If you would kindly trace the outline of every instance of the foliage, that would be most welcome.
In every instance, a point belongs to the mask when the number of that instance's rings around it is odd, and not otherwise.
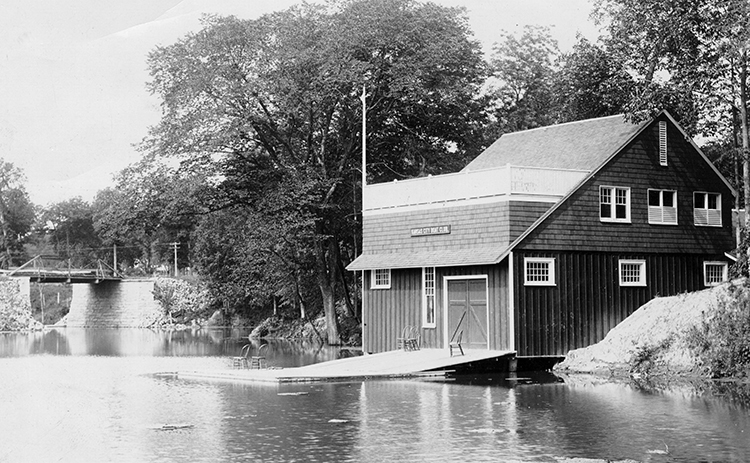
[[[20,265],[28,258],[23,252],[23,242],[32,228],[35,217],[35,211],[23,184],[25,179],[22,171],[14,165],[0,158],[0,244],[2,251],[0,255],[0,267],[6,268],[15,264]]]
[[[173,249],[169,243],[179,242],[178,266],[184,268],[190,265],[188,253],[191,230],[194,226],[197,212],[201,207],[201,199],[198,192],[204,183],[204,175],[193,172],[182,172],[150,156],[145,156],[137,163],[121,171],[116,178],[116,187],[99,191],[94,203],[94,228],[108,251],[117,245],[118,266],[127,273],[151,274],[156,266],[173,262]],[[109,260],[115,256],[108,255]]]
[[[94,210],[90,204],[79,197],[55,203],[44,209],[41,215],[41,219],[59,257],[72,259],[72,265],[78,267],[90,266],[99,257],[98,252],[101,245],[101,241],[94,228],[93,221]]]
[[[205,287],[200,284],[178,279],[160,278],[155,281],[153,293],[155,300],[160,304],[162,318],[157,321],[158,325],[170,326],[176,324],[186,324],[202,318],[208,318],[211,304],[211,299]]]
[[[750,377],[750,281],[744,278],[741,283],[728,285],[728,296],[721,301],[711,315],[705,316],[700,325],[694,327],[687,333],[686,340],[689,346],[700,358],[707,374],[713,377]]]
[[[30,305],[28,297],[22,294],[19,290],[19,280],[0,280],[0,331],[18,331],[34,329],[41,329],[41,324],[33,319]]]
[[[209,228],[214,222],[234,236],[247,236],[259,249],[235,248],[241,257],[256,252],[247,262],[229,254],[229,248],[205,239],[197,249],[220,254],[196,256],[204,269],[211,269],[215,288],[233,286],[231,295],[240,294],[242,288],[230,284],[229,275],[242,274],[241,282],[249,282],[253,274],[269,275],[247,290],[245,300],[259,300],[258,291],[267,291],[266,301],[278,295],[290,305],[300,304],[301,289],[279,294],[278,285],[289,279],[315,283],[328,324],[328,341],[339,343],[334,301],[349,292],[353,276],[343,271],[343,265],[357,250],[357,195],[360,190],[361,126],[360,94],[366,89],[368,136],[368,179],[378,181],[456,170],[478,149],[474,134],[482,117],[476,96],[485,71],[478,44],[470,40],[465,18],[459,10],[401,0],[349,0],[320,5],[304,4],[254,20],[206,17],[203,30],[150,53],[148,62],[152,78],[149,88],[162,99],[163,119],[153,128],[140,148],[152,155],[180,159],[182,171],[204,171],[211,193],[204,203],[210,211],[231,210],[238,218],[221,213],[202,222],[200,233],[207,238],[217,234]],[[221,269],[219,262],[234,266]]]

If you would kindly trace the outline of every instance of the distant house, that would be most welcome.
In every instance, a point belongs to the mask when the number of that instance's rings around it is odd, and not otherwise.
[[[638,126],[616,116],[568,123],[503,135],[459,173],[370,185],[363,192],[363,252],[347,269],[363,272],[363,348],[367,353],[394,350],[403,326],[419,326],[423,347],[446,348],[450,339],[462,332],[464,348],[516,351],[519,357],[563,356],[568,350],[599,342],[609,330],[650,299],[704,288],[726,279],[729,260],[725,253],[734,249],[731,218],[735,192],[667,111]]]

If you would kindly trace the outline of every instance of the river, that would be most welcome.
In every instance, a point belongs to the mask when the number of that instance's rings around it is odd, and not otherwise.
[[[279,385],[189,380],[156,374],[189,369],[231,368],[229,357],[240,351],[245,333],[226,330],[203,330],[166,333],[134,329],[67,329],[25,334],[0,334],[0,462],[299,462],[462,461],[559,461],[565,458],[589,458],[661,462],[750,461],[750,411],[748,391],[717,388],[717,393],[699,393],[695,387],[675,386],[656,390],[583,378],[558,378],[548,373],[451,378],[446,380],[391,380]],[[268,357],[273,366],[286,367],[334,359],[342,354],[338,349],[299,343],[272,342]]]

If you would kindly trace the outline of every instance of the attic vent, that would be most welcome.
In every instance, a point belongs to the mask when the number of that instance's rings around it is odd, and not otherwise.
[[[667,166],[667,125],[666,121],[659,121],[659,157],[660,165]]]

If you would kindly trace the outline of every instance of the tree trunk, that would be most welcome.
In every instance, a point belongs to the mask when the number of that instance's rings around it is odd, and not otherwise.
[[[322,229],[322,223],[317,225],[317,237],[315,245],[317,274],[318,285],[321,292],[323,306],[327,329],[328,345],[340,345],[341,341],[339,332],[338,321],[336,314],[334,285],[335,272],[329,268],[328,261],[326,254],[326,239]]]
[[[740,113],[742,133],[742,159],[744,188],[745,228],[750,224],[750,216],[748,209],[750,202],[750,137],[748,125],[747,104],[747,67],[746,54],[743,53],[739,79],[740,91]]]

